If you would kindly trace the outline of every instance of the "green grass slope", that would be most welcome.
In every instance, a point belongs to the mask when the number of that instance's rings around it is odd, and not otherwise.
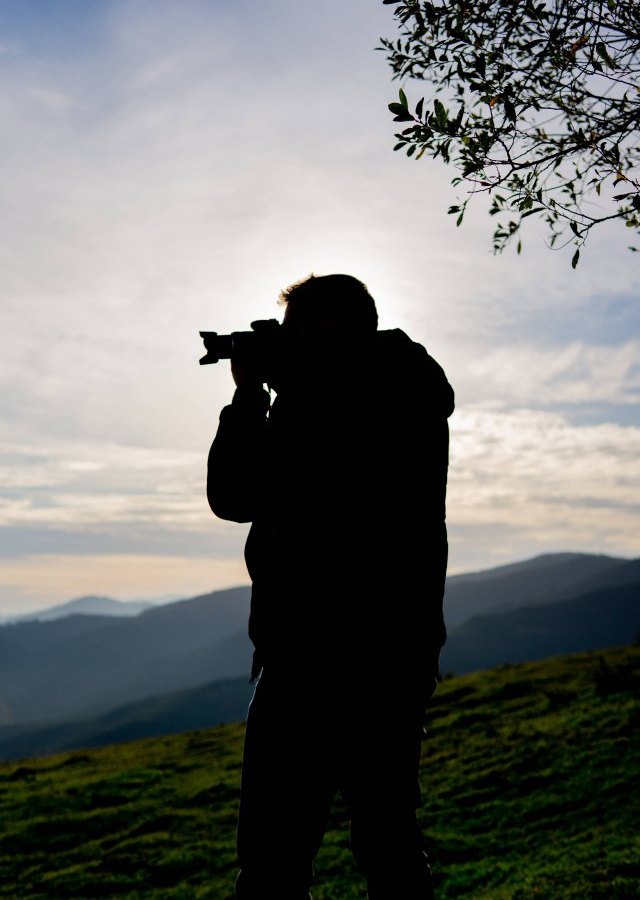
[[[613,900],[640,898],[640,647],[631,647],[508,667],[445,680],[434,700],[423,754],[421,819],[432,842],[438,900],[459,897],[498,900],[532,898],[605,898]],[[162,898],[231,900],[235,873],[234,834],[243,732],[241,724],[217,728],[0,766],[0,897],[25,900],[61,898]],[[350,859],[344,810],[336,804],[318,862],[314,900],[364,900],[364,886]],[[287,865],[287,835],[282,835],[282,866]],[[385,725],[384,718],[371,729],[371,741]]]

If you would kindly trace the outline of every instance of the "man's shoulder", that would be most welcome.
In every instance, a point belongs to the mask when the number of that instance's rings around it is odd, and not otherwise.
[[[414,340],[401,329],[392,329],[378,332],[379,358],[383,360],[389,377],[399,385],[403,385],[410,392],[417,392],[428,398],[438,411],[448,417],[454,410],[454,392],[441,365],[430,355],[425,346]]]

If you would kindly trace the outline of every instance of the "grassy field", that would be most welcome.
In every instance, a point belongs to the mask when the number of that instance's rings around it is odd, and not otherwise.
[[[640,646],[501,668],[444,681],[434,699],[423,756],[423,805],[421,817],[432,846],[438,900],[460,897],[497,900],[538,898],[605,898],[615,900],[640,899]],[[234,832],[243,732],[239,724],[209,730],[0,765],[0,898],[51,900],[55,898],[163,898],[231,900],[235,875]],[[318,862],[314,900],[363,900],[366,895],[362,879],[352,866],[343,809],[337,802]],[[287,861],[287,846],[283,839],[283,866]]]

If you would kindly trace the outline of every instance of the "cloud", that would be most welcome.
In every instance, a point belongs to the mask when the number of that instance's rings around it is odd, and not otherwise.
[[[448,501],[452,570],[547,551],[570,549],[640,556],[637,523],[640,510],[640,490],[637,483],[637,460],[640,456],[640,428],[613,424],[575,425],[563,414],[531,409],[492,411],[480,409],[456,412],[451,423],[451,460]],[[13,445],[2,448],[8,476],[0,513],[5,559],[35,556],[51,558],[56,552],[67,558],[74,555],[82,571],[86,571],[82,558],[138,556],[150,560],[167,556],[200,561],[196,567],[226,565],[240,560],[247,528],[213,518],[206,504],[204,458],[197,453],[170,449],[62,442],[37,449]],[[119,566],[110,583],[121,579],[116,594],[132,594],[129,579],[135,570],[134,585],[143,583],[143,576],[128,563]],[[154,593],[154,565],[150,565],[148,593]],[[86,590],[104,590],[98,583]]]
[[[160,529],[170,527],[181,528],[187,531],[210,531],[213,518],[206,502],[206,457],[199,453],[181,451],[169,448],[147,448],[113,443],[99,444],[58,441],[37,449],[27,446],[6,444],[0,448],[0,470],[3,487],[0,493],[0,527],[49,526],[74,529],[93,526],[101,530],[121,525],[155,525]]]
[[[451,466],[448,492],[448,519],[458,542],[451,540],[455,567],[458,559],[478,557],[473,545],[477,539],[483,547],[493,542],[501,555],[517,546],[523,555],[570,549],[640,556],[640,540],[637,524],[640,511],[640,488],[637,477],[637,461],[640,457],[640,428],[609,423],[587,426],[572,425],[564,415],[525,409],[506,412],[477,412],[456,413],[452,421]],[[495,547],[486,558],[496,558]],[[491,541],[482,534],[486,529]]]
[[[579,341],[562,344],[541,345],[531,342],[485,349],[482,353],[469,354],[461,362],[456,383],[459,393],[465,398],[472,398],[473,405],[486,404],[503,408],[517,406],[545,408],[569,408],[582,405],[611,404],[627,406],[640,406],[640,342],[634,337],[630,337],[616,346],[589,344]]]

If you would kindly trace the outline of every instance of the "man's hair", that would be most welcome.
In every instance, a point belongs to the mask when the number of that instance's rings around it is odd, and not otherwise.
[[[319,320],[327,307],[330,303],[338,314],[341,325],[349,330],[366,331],[377,329],[378,317],[375,302],[364,283],[352,276],[343,274],[337,274],[322,276],[311,275],[291,285],[280,292],[279,301],[281,305],[291,304],[292,309],[300,304],[304,307],[305,313],[312,321],[316,313]]]

